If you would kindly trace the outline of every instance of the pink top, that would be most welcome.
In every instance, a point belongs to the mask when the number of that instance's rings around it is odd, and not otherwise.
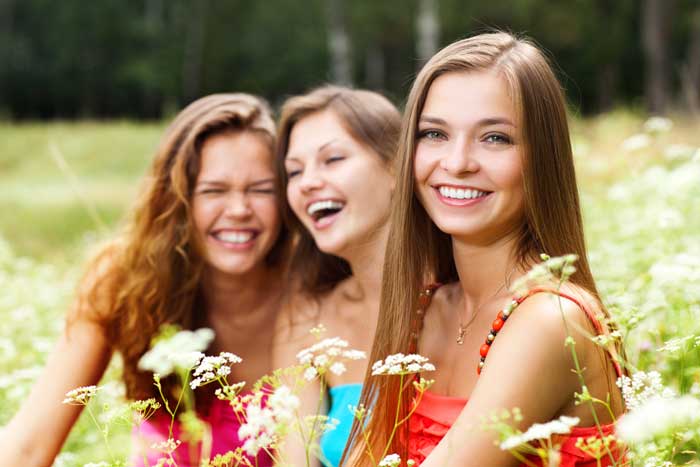
[[[455,397],[443,396],[426,391],[409,421],[409,439],[408,448],[409,458],[415,461],[418,466],[423,462],[449,430],[467,403],[467,399]],[[592,456],[584,452],[576,447],[577,440],[581,438],[597,437],[606,436],[614,433],[614,424],[606,424],[599,427],[573,427],[571,433],[564,435],[554,435],[552,439],[554,443],[560,445],[560,467],[607,467],[613,464],[607,454],[600,459],[600,463]],[[587,315],[592,322],[597,332],[602,332],[602,326],[593,313],[583,306],[574,298],[560,292],[546,289],[534,289],[527,294],[514,300],[514,306],[518,305],[527,298],[537,293],[544,292],[555,293],[577,304]],[[624,451],[616,446],[611,446],[611,452],[616,460],[624,459]],[[613,360],[614,365],[618,376],[622,375],[622,370],[618,362]],[[527,458],[530,462],[536,465],[540,465],[539,458]],[[426,292],[427,296],[432,296],[435,286],[430,292]],[[424,301],[425,309],[428,303]]]
[[[244,444],[238,437],[238,431],[241,423],[227,401],[223,401],[214,397],[207,412],[198,415],[211,426],[212,442],[210,457],[232,451]],[[140,430],[136,428],[132,431],[132,463],[133,467],[145,467],[155,465],[164,454],[157,450],[151,448],[153,444],[167,440],[171,418],[167,414],[152,418],[141,425]],[[199,458],[190,458],[190,445],[183,442],[173,454],[173,456],[179,467],[199,467]],[[253,458],[249,458],[252,465],[259,467],[272,467],[273,461],[271,457],[262,450],[257,454],[257,461]],[[173,438],[182,440],[182,431],[177,421],[173,429]],[[199,442],[193,451],[197,457],[201,450],[201,445]],[[144,453],[148,464],[144,465]]]

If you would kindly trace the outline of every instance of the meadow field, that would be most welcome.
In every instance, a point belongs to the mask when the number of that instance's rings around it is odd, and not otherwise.
[[[663,385],[677,395],[700,399],[700,121],[679,115],[668,120],[652,119],[626,110],[588,119],[574,119],[572,133],[591,262],[605,302],[615,317],[625,341],[631,371],[659,372]],[[115,235],[136,195],[164,123],[109,122],[0,124],[0,339],[0,426],[6,423],[27,393],[63,325],[63,318],[83,263],[100,242]],[[639,465],[672,465],[696,461],[700,422],[682,431],[667,420],[669,433],[665,441],[654,440],[639,457]],[[73,466],[105,459],[99,432],[84,414],[55,465]],[[128,453],[128,426],[110,422],[110,408],[120,391],[118,380],[119,362],[115,361],[104,379],[113,390],[101,393],[107,407],[98,406],[118,453]],[[645,463],[656,456],[659,464]]]

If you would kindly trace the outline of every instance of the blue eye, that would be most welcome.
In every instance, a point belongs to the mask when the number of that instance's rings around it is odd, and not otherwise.
[[[431,129],[427,130],[419,131],[418,138],[421,139],[434,140],[445,139],[445,135],[441,132],[437,130]]]
[[[506,135],[498,133],[492,133],[487,135],[483,140],[488,143],[495,144],[512,144],[512,139]]]

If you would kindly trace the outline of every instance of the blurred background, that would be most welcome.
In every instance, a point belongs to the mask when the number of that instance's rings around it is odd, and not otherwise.
[[[591,262],[601,293],[624,333],[631,363],[640,370],[659,370],[664,382],[679,393],[700,396],[700,7],[698,0],[63,0],[0,0],[0,320],[0,426],[8,421],[29,390],[60,330],[84,261],[103,240],[113,238],[132,203],[165,125],[181,108],[198,97],[215,92],[245,91],[267,97],[275,108],[290,95],[330,81],[382,91],[401,107],[418,68],[439,48],[455,40],[494,27],[528,35],[549,52],[570,102],[571,129]],[[100,433],[84,413],[54,466],[79,466],[107,458]],[[114,415],[120,390],[118,360],[105,378],[110,389],[94,408],[111,433],[119,455],[128,453],[129,428]],[[675,447],[665,458],[684,461],[688,448],[700,452],[700,440],[692,448]]]
[[[661,114],[676,106],[697,112],[700,81],[700,2],[696,0],[352,0],[103,0],[86,2],[81,0],[0,0],[0,115],[6,119],[127,118],[155,119],[172,114],[192,100],[208,93],[236,90],[261,94],[277,104],[287,95],[304,91],[319,83],[333,81],[383,91],[401,103],[416,71],[437,49],[457,39],[494,27],[529,35],[550,52],[558,67],[572,105],[586,114],[600,113],[618,105],[633,106]]]

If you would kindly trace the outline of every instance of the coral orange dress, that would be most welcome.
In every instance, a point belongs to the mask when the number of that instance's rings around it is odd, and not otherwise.
[[[409,432],[408,455],[418,465],[423,462],[449,430],[466,404],[468,399],[438,395],[426,390],[409,421]],[[552,442],[560,446],[559,450],[561,457],[559,467],[607,467],[613,464],[607,452],[600,460],[600,464],[592,455],[576,447],[578,440],[593,437],[600,438],[614,433],[614,424],[607,424],[600,427],[573,427],[570,433],[565,435],[553,435]],[[585,312],[599,334],[604,331],[596,316],[574,298],[561,292],[547,289],[534,289],[525,295],[514,299],[512,306],[514,308],[532,295],[542,292],[554,293],[573,302]],[[429,299],[438,286],[432,286],[421,294],[424,298],[420,301],[424,312],[429,303]],[[624,450],[613,444],[611,448],[612,457],[617,461],[624,459]],[[623,374],[619,363],[613,359],[612,362],[619,377]],[[527,458],[532,464],[540,465],[539,458]]]

